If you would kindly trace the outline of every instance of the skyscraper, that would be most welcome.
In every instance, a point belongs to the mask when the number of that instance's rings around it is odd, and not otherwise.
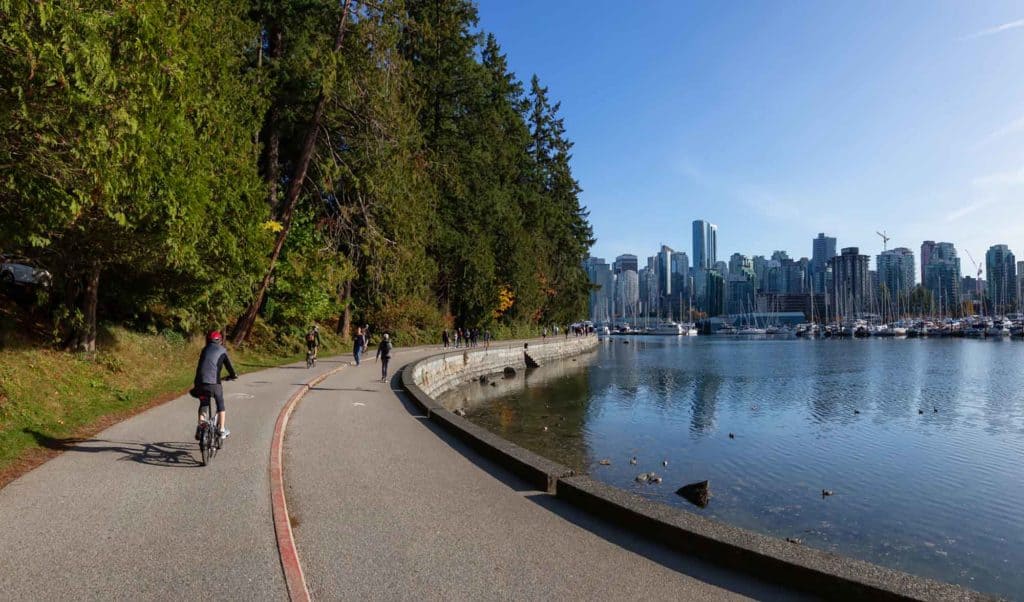
[[[986,277],[988,281],[988,296],[994,313],[1001,314],[1014,311],[1016,307],[1016,265],[1014,255],[1005,244],[991,246],[986,255]]]
[[[584,267],[593,286],[591,290],[589,299],[590,319],[595,322],[606,322],[611,320],[614,303],[614,284],[611,268],[602,258],[590,257],[584,261]]]
[[[842,248],[841,254],[829,260],[829,266],[832,270],[832,284],[829,303],[834,316],[844,319],[853,318],[868,310],[868,290],[870,286],[869,265],[869,256],[859,254],[859,248],[855,247]]]
[[[635,272],[639,271],[638,259],[636,255],[628,254],[624,254],[617,257],[616,258],[613,264],[613,273],[618,274],[626,270],[631,270]]]
[[[836,255],[836,238],[832,237],[828,237],[823,233],[819,233],[818,237],[813,240],[812,256],[810,264],[811,285],[814,293],[820,294],[826,292],[825,273],[830,259]]]
[[[924,278],[922,282],[925,288],[932,292],[940,314],[947,315],[958,315],[960,311],[961,290],[961,265],[953,244],[946,242],[935,243],[927,240],[921,249],[924,253],[925,245],[929,245],[929,259],[925,267]]]
[[[623,318],[635,318],[638,311],[638,304],[640,299],[639,292],[639,278],[636,271],[630,269],[626,269],[615,275],[615,312],[618,317]]]
[[[717,226],[704,220],[696,220],[692,222],[693,244],[693,266],[695,271],[712,269],[717,259]]]
[[[909,248],[900,247],[884,251],[876,257],[876,265],[879,282],[879,298],[885,311],[899,313],[895,308],[905,307],[914,288],[916,267],[913,252]]]
[[[672,270],[672,261],[673,249],[663,244],[657,256],[658,292],[661,297],[667,299],[671,298],[672,292],[672,282],[671,278]]]
[[[935,241],[929,241],[924,241],[921,246],[921,282],[927,288],[929,288],[926,283],[926,269],[936,245]]]

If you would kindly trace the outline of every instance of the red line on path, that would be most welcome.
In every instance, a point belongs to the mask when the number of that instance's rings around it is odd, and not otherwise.
[[[272,511],[280,559],[290,600],[294,602],[307,602],[311,600],[299,558],[288,513],[284,486],[283,465],[283,438],[290,417],[298,401],[312,388],[330,376],[340,371],[345,366],[339,366],[313,379],[305,384],[288,399],[278,416],[273,433],[270,460],[270,478]]]

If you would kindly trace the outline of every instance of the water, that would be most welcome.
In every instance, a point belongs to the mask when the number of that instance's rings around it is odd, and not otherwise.
[[[494,386],[472,384],[441,399],[448,407],[464,407],[470,419],[523,446],[601,480],[691,512],[778,537],[798,537],[804,544],[1017,600],[1024,595],[1024,425],[1024,342],[955,339],[865,340],[744,340],[733,337],[637,338],[613,338],[594,353],[576,360],[559,362]],[[707,509],[699,509],[673,493],[680,485],[710,478],[713,497]],[[652,470],[666,478],[661,485],[638,485],[635,475]],[[822,489],[834,490],[834,496],[823,498]]]

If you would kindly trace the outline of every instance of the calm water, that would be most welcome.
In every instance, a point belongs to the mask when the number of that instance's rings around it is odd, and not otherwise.
[[[796,537],[808,545],[1024,601],[1024,343],[1018,341],[930,340],[748,340],[714,337],[664,338],[613,338],[591,355],[545,367],[494,387],[475,384],[445,396],[445,405],[466,408],[469,418],[517,443],[615,485],[692,512],[779,537]],[[698,509],[673,493],[680,485],[710,478],[713,497],[707,509]],[[665,477],[663,485],[637,485],[635,475],[652,470]],[[823,499],[822,489],[832,489],[836,495]]]

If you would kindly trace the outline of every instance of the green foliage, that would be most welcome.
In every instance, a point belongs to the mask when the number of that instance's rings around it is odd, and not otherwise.
[[[566,323],[584,315],[588,284],[580,264],[593,240],[571,170],[571,147],[557,104],[534,76],[528,92],[512,72],[495,38],[478,30],[476,6],[468,0],[390,0],[351,3],[340,52],[333,51],[343,4],[333,0],[231,2],[227,0],[71,0],[59,3],[0,0],[0,127],[0,235],[6,247],[29,255],[55,273],[55,286],[49,298],[59,336],[96,329],[96,316],[156,333],[226,327],[251,300],[265,274],[276,229],[291,224],[260,315],[257,338],[281,341],[313,323],[364,321],[400,334],[405,342],[434,339],[443,325],[489,326],[500,332],[527,332],[540,323]],[[319,99],[325,99],[311,166],[293,214],[282,203]]]

